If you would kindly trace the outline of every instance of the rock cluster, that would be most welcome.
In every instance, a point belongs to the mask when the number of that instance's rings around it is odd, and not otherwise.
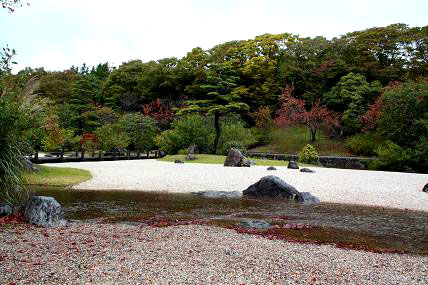
[[[233,148],[229,150],[228,154],[224,163],[224,166],[237,167],[250,167],[251,165],[251,161],[247,160],[245,156],[241,153],[241,151],[235,148]]]

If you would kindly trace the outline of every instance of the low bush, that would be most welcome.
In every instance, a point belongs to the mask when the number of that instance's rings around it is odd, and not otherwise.
[[[299,162],[311,164],[318,164],[319,160],[319,158],[318,154],[316,150],[312,145],[308,144],[305,146],[304,146],[299,154]]]
[[[239,142],[241,149],[245,149],[249,146],[254,144],[256,141],[256,139],[249,128],[245,128],[244,123],[240,120],[235,121],[231,122],[226,121],[226,122],[222,124],[222,128],[220,140],[218,150],[219,148],[219,153],[227,153],[230,147],[226,146],[226,143]]]
[[[373,161],[369,166],[370,169],[382,170],[393,171],[408,171],[412,169],[408,165],[411,164],[411,157],[409,152],[398,145],[390,141],[386,141],[385,143],[380,145],[377,149],[378,160]]]
[[[378,147],[382,144],[383,140],[381,136],[376,134],[360,134],[349,138],[346,142],[346,145],[349,149],[352,154],[364,156],[376,156]]]

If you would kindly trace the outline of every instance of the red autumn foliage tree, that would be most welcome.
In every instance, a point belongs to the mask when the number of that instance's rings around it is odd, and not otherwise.
[[[155,119],[158,123],[161,130],[163,130],[168,129],[175,116],[175,113],[171,108],[169,104],[162,102],[159,98],[149,103],[144,105],[144,107],[143,111],[144,115],[149,116]]]
[[[372,130],[376,130],[377,128],[378,122],[381,116],[382,116],[383,102],[383,96],[379,96],[374,103],[369,105],[367,112],[361,117],[361,122],[363,126],[363,132],[368,132]]]
[[[258,110],[250,114],[251,118],[254,120],[257,127],[267,129],[272,127],[272,119],[271,115],[272,113],[271,109],[267,106],[260,106]]]
[[[311,141],[314,142],[316,138],[317,131],[322,127],[331,128],[340,127],[339,121],[335,113],[316,102],[308,112],[305,107],[305,102],[301,99],[293,97],[292,94],[294,88],[288,84],[284,89],[280,98],[281,106],[280,110],[277,113],[277,117],[275,120],[276,125],[281,126],[285,126],[295,124],[303,124],[309,128],[311,135]]]

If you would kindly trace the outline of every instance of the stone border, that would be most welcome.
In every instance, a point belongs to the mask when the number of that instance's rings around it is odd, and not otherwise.
[[[326,156],[320,156],[319,161],[322,166],[331,168],[354,169],[366,169],[370,161],[376,160],[375,158],[357,157],[348,157]],[[295,160],[293,161],[298,161],[299,155],[282,154],[276,153],[252,152],[247,152],[246,155],[250,157],[258,158],[263,159],[263,158],[267,159],[278,160],[290,161]]]

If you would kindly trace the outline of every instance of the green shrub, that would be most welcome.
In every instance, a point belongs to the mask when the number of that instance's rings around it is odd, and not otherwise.
[[[405,171],[410,170],[409,164],[411,163],[410,156],[409,152],[399,146],[391,141],[388,141],[383,144],[379,146],[377,150],[378,160],[373,161],[369,166],[370,169],[384,170],[393,171]]]
[[[223,149],[223,154],[226,155],[228,154],[229,150],[233,148],[238,149],[243,153],[247,152],[245,147],[241,142],[237,141],[230,141],[225,143],[224,142]]]
[[[318,164],[319,158],[318,154],[316,150],[312,145],[308,144],[307,145],[303,147],[299,155],[299,162],[313,164]]]
[[[180,149],[178,152],[179,155],[187,155],[188,151],[187,153],[187,149]]]
[[[169,154],[177,154],[182,149],[187,149],[191,144],[196,144],[201,153],[208,152],[212,144],[213,136],[213,128],[209,122],[209,118],[196,114],[192,114],[176,119],[172,124],[172,129],[163,132],[156,138],[156,142],[160,149],[167,152]]]
[[[256,139],[252,133],[250,129],[244,127],[244,123],[240,120],[232,122],[225,122],[222,126],[221,136],[218,149],[220,150],[220,153],[224,153],[228,151],[228,148],[226,147],[226,143],[231,142],[238,142],[242,145],[242,149],[246,149],[248,146],[253,145],[256,141]]]
[[[360,134],[349,138],[346,142],[346,145],[352,153],[356,155],[369,156],[376,156],[376,153],[377,149],[382,142],[383,141],[382,137],[376,134]]]

